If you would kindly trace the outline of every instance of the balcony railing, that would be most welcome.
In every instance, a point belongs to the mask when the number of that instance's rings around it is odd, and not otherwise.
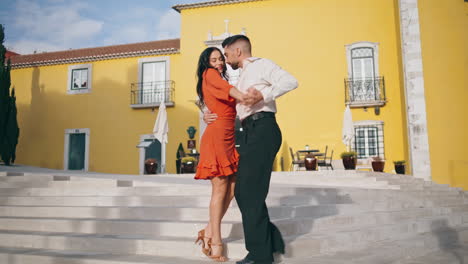
[[[171,80],[167,81],[149,82],[131,83],[131,108],[150,108],[159,107],[160,103],[164,100],[166,106],[174,106],[174,99],[175,85],[174,81]]]
[[[385,86],[384,77],[375,77],[377,78],[361,79],[355,79],[349,78],[344,80],[345,86],[345,103],[349,104],[352,107],[383,106],[386,101]]]

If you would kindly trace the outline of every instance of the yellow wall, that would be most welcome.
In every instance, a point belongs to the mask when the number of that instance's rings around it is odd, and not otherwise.
[[[433,179],[437,182],[450,184],[468,189],[468,159],[465,153],[468,148],[468,124],[467,120],[468,112],[468,58],[468,4],[460,0],[446,0],[442,1],[424,0],[419,0],[423,64],[425,86],[429,141],[432,175]]]
[[[135,146],[139,143],[140,135],[151,134],[158,111],[157,107],[153,113],[150,109],[130,109],[130,84],[138,81],[138,58],[128,58],[93,62],[92,77],[92,92],[87,94],[68,95],[67,91],[68,65],[63,65],[18,69],[12,70],[12,83],[16,89],[19,125],[21,130],[17,154],[17,163],[57,169],[63,169],[64,136],[65,129],[78,128],[90,128],[90,142],[89,171],[116,173],[138,173],[139,151]],[[170,123],[170,131],[169,142],[167,146],[167,167],[169,171],[175,172],[175,160],[177,144],[187,139],[186,129],[189,123],[185,115],[184,95],[177,91],[178,86],[176,81],[176,107],[167,107]],[[171,73],[171,80],[179,79],[176,65],[180,65],[180,55],[170,55]]]
[[[407,159],[406,127],[400,59],[400,41],[398,28],[397,1],[385,1],[361,0],[357,6],[356,1],[340,0],[293,1],[277,0],[264,1],[182,10],[181,47],[181,72],[189,76],[194,72],[199,54],[205,47],[204,43],[210,30],[216,36],[223,33],[225,28],[224,19],[230,19],[229,31],[237,35],[244,27],[252,42],[254,56],[270,58],[299,79],[299,88],[278,100],[278,120],[283,133],[283,145],[279,155],[285,158],[284,166],[287,170],[291,161],[287,148],[300,149],[306,144],[323,150],[327,144],[335,151],[334,158],[339,160],[339,153],[346,148],[341,141],[342,122],[344,107],[344,87],[343,80],[347,75],[347,64],[345,50],[345,45],[360,41],[378,42],[380,53],[380,75],[385,77],[388,102],[381,110],[380,116],[375,115],[373,109],[365,111],[361,108],[352,110],[354,121],[363,120],[384,120],[386,171],[393,171],[392,161],[398,159]],[[179,81],[184,89],[188,86],[187,94],[195,98],[195,82],[193,78],[187,78]]]

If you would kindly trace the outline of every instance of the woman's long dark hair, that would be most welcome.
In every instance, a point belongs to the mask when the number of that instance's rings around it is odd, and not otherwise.
[[[205,104],[204,103],[204,97],[202,89],[203,77],[203,73],[209,68],[213,68],[210,64],[210,57],[212,53],[212,52],[216,50],[220,52],[221,56],[223,56],[221,50],[215,47],[207,47],[201,54],[198,62],[197,75],[198,80],[196,89],[199,99],[198,104],[202,109]],[[223,71],[221,74],[224,79],[228,80],[227,74],[226,71],[227,69],[225,64],[224,63]]]

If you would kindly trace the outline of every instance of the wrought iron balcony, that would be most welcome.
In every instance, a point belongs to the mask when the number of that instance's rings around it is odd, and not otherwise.
[[[374,77],[376,78],[362,79],[357,79],[349,78],[344,80],[345,86],[345,103],[349,104],[351,108],[352,107],[362,107],[381,106],[385,105],[386,101],[385,86],[384,77]]]
[[[149,82],[131,83],[131,108],[150,108],[159,107],[160,103],[164,100],[166,106],[174,106],[174,99],[175,85],[174,81],[171,80],[167,81]]]

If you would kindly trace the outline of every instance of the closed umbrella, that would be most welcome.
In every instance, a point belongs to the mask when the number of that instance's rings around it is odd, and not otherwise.
[[[166,107],[164,101],[162,101],[159,107],[159,109],[155,124],[153,130],[153,132],[154,138],[161,142],[161,172],[165,172],[165,146],[167,142],[168,144],[168,134],[169,130],[168,123]]]
[[[342,135],[342,139],[343,143],[347,146],[347,150],[349,151],[351,146],[351,143],[354,137],[354,127],[352,118],[352,114],[349,105],[347,105],[344,114],[343,122]]]
[[[168,134],[169,130],[168,126],[167,113],[166,109],[165,104],[164,102],[161,102],[158,113],[157,117],[153,130],[154,137],[159,140],[161,144],[169,142],[168,141]]]

